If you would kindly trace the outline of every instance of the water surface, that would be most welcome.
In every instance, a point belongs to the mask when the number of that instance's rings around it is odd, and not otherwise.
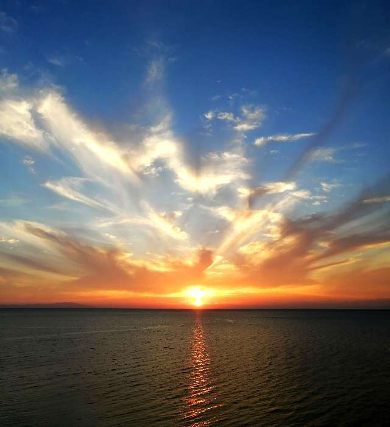
[[[51,309],[2,309],[0,313],[0,426],[305,426],[386,425],[390,398],[390,311],[283,310],[206,311]]]

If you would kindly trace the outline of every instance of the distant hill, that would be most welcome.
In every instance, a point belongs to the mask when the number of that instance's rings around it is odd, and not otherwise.
[[[46,303],[38,304],[0,304],[0,308],[93,308],[92,306],[71,302],[62,302],[60,303],[50,303],[44,304]]]

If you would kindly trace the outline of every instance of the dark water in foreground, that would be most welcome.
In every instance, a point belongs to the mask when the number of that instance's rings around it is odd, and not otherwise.
[[[61,310],[41,309],[0,310],[0,426],[307,426],[384,425],[390,420],[390,311],[202,311]]]

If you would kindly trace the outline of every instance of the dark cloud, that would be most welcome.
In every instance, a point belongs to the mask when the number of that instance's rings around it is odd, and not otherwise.
[[[23,265],[25,267],[26,267],[45,272],[59,274],[67,274],[66,268],[62,268],[55,266],[49,265],[48,262],[43,259],[34,259],[30,257],[25,256],[11,253],[0,252],[0,257],[7,259],[12,262]]]
[[[329,268],[349,264],[349,260],[339,260],[337,256],[344,256],[355,251],[390,244],[390,218],[389,211],[381,204],[368,204],[363,201],[369,197],[378,197],[389,192],[390,177],[387,176],[374,185],[363,190],[361,194],[339,211],[327,214],[319,213],[291,220],[286,218],[281,226],[279,238],[259,245],[259,251],[241,255],[236,260],[236,265],[245,273],[247,281],[255,286],[279,286],[292,284],[301,285],[314,283],[309,277],[311,272],[325,267]],[[358,220],[364,220],[364,230],[354,231],[359,225]],[[259,259],[258,264],[254,266],[253,259]],[[323,265],[324,260],[330,261]]]

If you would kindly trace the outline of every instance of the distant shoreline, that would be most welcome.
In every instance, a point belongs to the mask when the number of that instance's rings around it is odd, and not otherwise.
[[[343,305],[338,306],[318,307],[313,306],[303,307],[234,307],[228,308],[210,307],[199,309],[191,307],[174,308],[144,307],[126,307],[104,306],[98,306],[86,305],[75,303],[42,304],[0,304],[0,309],[18,310],[19,309],[38,309],[85,310],[133,310],[178,311],[261,311],[331,311],[329,310],[340,311],[346,310],[351,311],[381,311],[390,310],[390,305],[386,300],[386,303],[382,302],[383,306],[377,301],[377,305],[363,307]]]

